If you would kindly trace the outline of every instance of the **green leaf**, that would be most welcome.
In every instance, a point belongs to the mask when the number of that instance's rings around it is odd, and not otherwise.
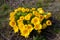
[[[17,12],[19,13],[15,14],[15,16],[16,22],[18,20],[21,15],[21,12]]]
[[[46,37],[45,37],[41,35],[42,36],[36,35],[38,36],[33,36],[33,40],[46,40]]]
[[[60,29],[55,29],[54,31],[55,33],[59,33],[60,31]]]
[[[23,13],[23,11],[21,15],[23,16],[27,15],[27,13]]]

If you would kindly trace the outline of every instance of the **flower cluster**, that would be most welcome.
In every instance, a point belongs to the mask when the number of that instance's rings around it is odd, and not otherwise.
[[[33,30],[35,30],[40,33],[41,31],[41,29],[45,29],[47,26],[51,26],[52,24],[51,20],[48,19],[51,17],[51,13],[50,12],[46,12],[41,8],[36,8],[38,9],[34,8],[28,8],[20,7],[16,9],[12,12],[10,14],[9,20],[10,20],[9,24],[13,29],[16,34],[19,30],[21,36],[25,36],[23,37],[28,38],[30,34]]]

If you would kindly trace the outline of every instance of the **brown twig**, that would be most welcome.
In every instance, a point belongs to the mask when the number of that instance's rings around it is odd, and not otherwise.
[[[0,33],[3,38],[7,40],[9,40],[9,38],[8,38],[1,33]]]

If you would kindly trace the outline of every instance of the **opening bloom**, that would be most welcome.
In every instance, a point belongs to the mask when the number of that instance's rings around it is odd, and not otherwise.
[[[52,25],[52,22],[49,20],[47,20],[46,23],[48,26]]]

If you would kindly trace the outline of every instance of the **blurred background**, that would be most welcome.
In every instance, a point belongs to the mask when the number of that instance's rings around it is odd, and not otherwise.
[[[53,21],[54,19],[58,21],[54,23],[56,23],[56,26],[60,26],[60,0],[0,0],[0,40],[33,40],[33,38],[30,38],[26,39],[20,36],[19,36],[18,32],[16,35],[12,30],[12,29],[9,25],[8,23],[9,21],[8,17],[9,19],[9,13],[15,9],[19,7],[26,7],[30,8],[35,7],[36,8],[41,7],[46,11],[48,11],[52,13]],[[55,38],[47,38],[50,40],[60,40],[60,32],[58,33],[57,33]],[[58,29],[56,32],[59,31]]]

